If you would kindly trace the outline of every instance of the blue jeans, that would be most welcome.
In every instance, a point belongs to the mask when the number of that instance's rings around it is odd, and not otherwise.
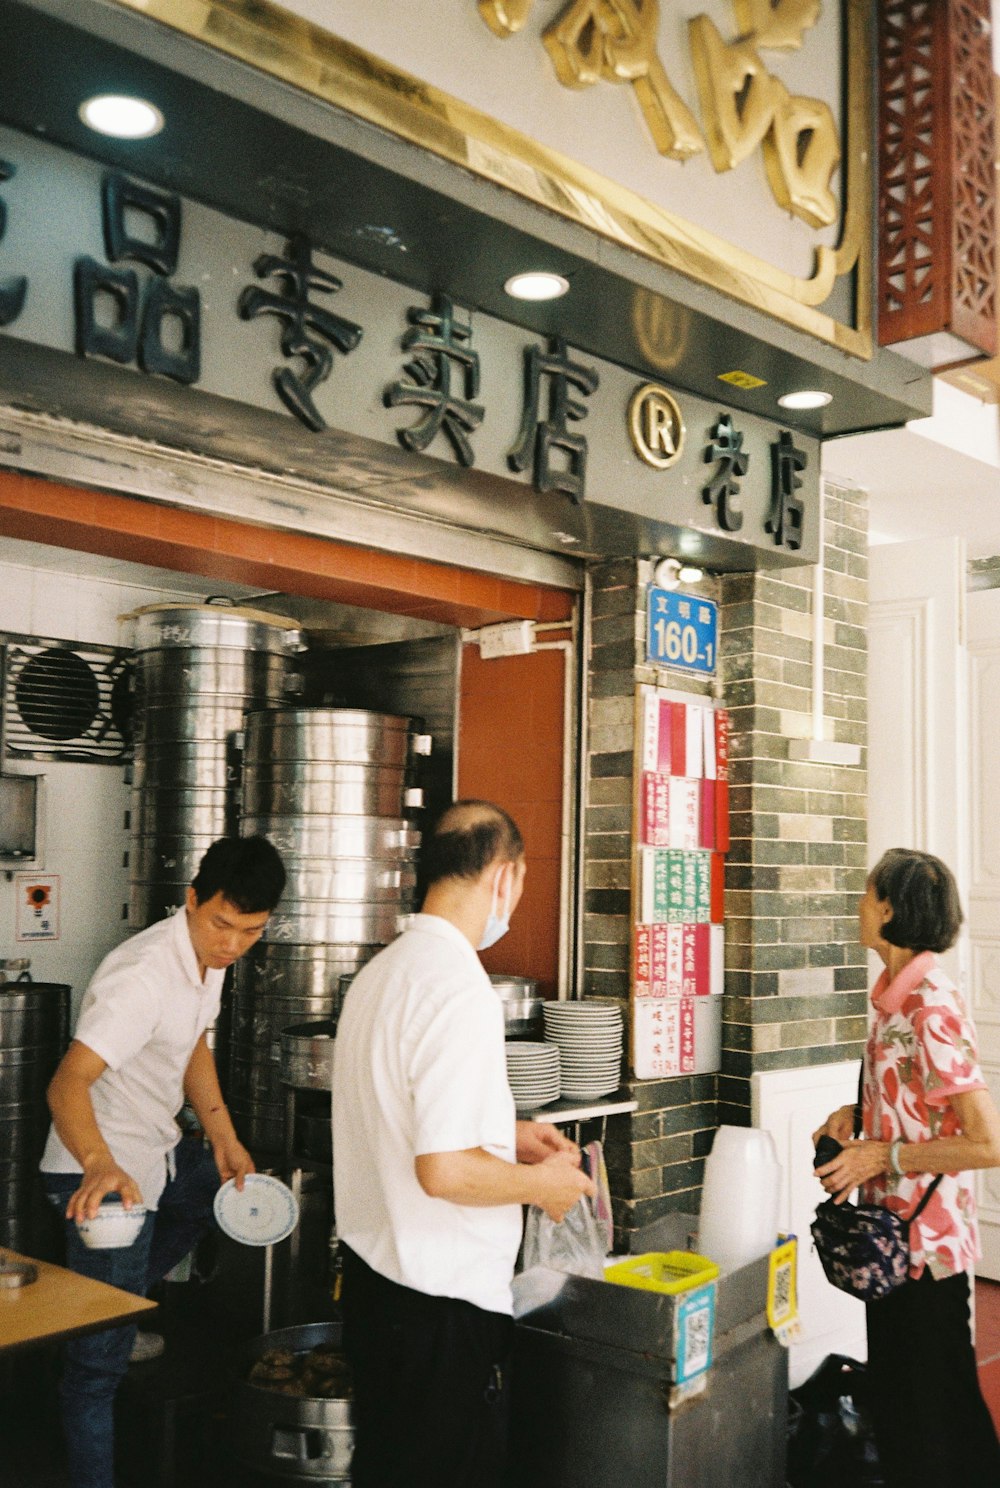
[[[82,1243],[74,1221],[66,1221],[66,1267],[77,1273],[142,1296],[189,1252],[212,1222],[212,1203],[220,1182],[214,1159],[198,1138],[184,1137],[175,1149],[176,1176],[168,1181],[155,1212],[147,1214],[142,1230],[131,1246],[114,1249],[89,1249]],[[114,1397],[128,1363],[136,1332],[135,1324],[81,1336],[66,1343],[60,1394],[61,1410],[72,1488],[114,1488]],[[80,1174],[42,1173],[42,1179],[50,1201],[62,1211],[80,1183]]]

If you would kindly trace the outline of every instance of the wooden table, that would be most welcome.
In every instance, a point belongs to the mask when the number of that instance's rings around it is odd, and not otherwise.
[[[0,1352],[38,1343],[62,1339],[131,1322],[157,1306],[155,1302],[72,1272],[62,1267],[3,1250],[0,1254],[7,1260],[29,1262],[37,1268],[38,1279],[24,1287],[0,1289]]]

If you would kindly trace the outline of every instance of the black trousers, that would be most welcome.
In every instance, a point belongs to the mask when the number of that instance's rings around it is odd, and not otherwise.
[[[488,1312],[464,1301],[427,1295],[393,1283],[374,1271],[346,1246],[342,1246],[344,1346],[354,1374],[355,1451],[352,1466],[352,1488],[500,1488],[506,1448],[513,1323],[509,1316]]]
[[[991,1416],[980,1391],[970,1327],[969,1280],[965,1273],[936,1282],[927,1269],[918,1281],[908,1281],[879,1301],[867,1304],[869,1401],[886,1488],[912,1488],[923,1482],[936,1488],[997,1488],[1000,1483],[1000,1449]]]

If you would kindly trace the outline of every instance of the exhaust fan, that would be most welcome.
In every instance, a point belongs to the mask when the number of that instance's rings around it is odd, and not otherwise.
[[[3,706],[2,729],[3,758],[10,759],[57,760],[119,764],[131,757],[132,673],[131,651],[121,648],[7,634],[0,636],[3,647]]]

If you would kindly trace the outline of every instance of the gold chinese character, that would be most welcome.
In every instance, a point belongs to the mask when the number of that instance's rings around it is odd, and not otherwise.
[[[478,0],[478,9],[487,26],[499,37],[504,38],[514,34],[524,26],[530,12],[533,0]]]
[[[776,111],[771,131],[764,143],[764,160],[771,189],[777,202],[815,228],[827,226],[837,220],[838,203],[828,185],[842,155],[835,123],[828,105],[818,100],[788,95],[786,91]]]
[[[671,84],[656,50],[659,26],[659,0],[570,0],[570,4],[545,32],[543,39],[560,80],[566,87],[581,88],[603,81],[631,83],[658,151],[674,159],[686,159],[703,149],[703,141],[695,118]]]
[[[734,0],[737,21],[741,34],[747,38],[751,35],[756,46],[770,49],[791,50],[801,47],[803,33],[815,24],[821,11],[821,0]]]
[[[691,52],[713,166],[718,173],[733,169],[754,150],[770,129],[776,107],[786,90],[767,71],[752,44],[744,42],[725,43],[711,20],[704,14],[689,21]]]

